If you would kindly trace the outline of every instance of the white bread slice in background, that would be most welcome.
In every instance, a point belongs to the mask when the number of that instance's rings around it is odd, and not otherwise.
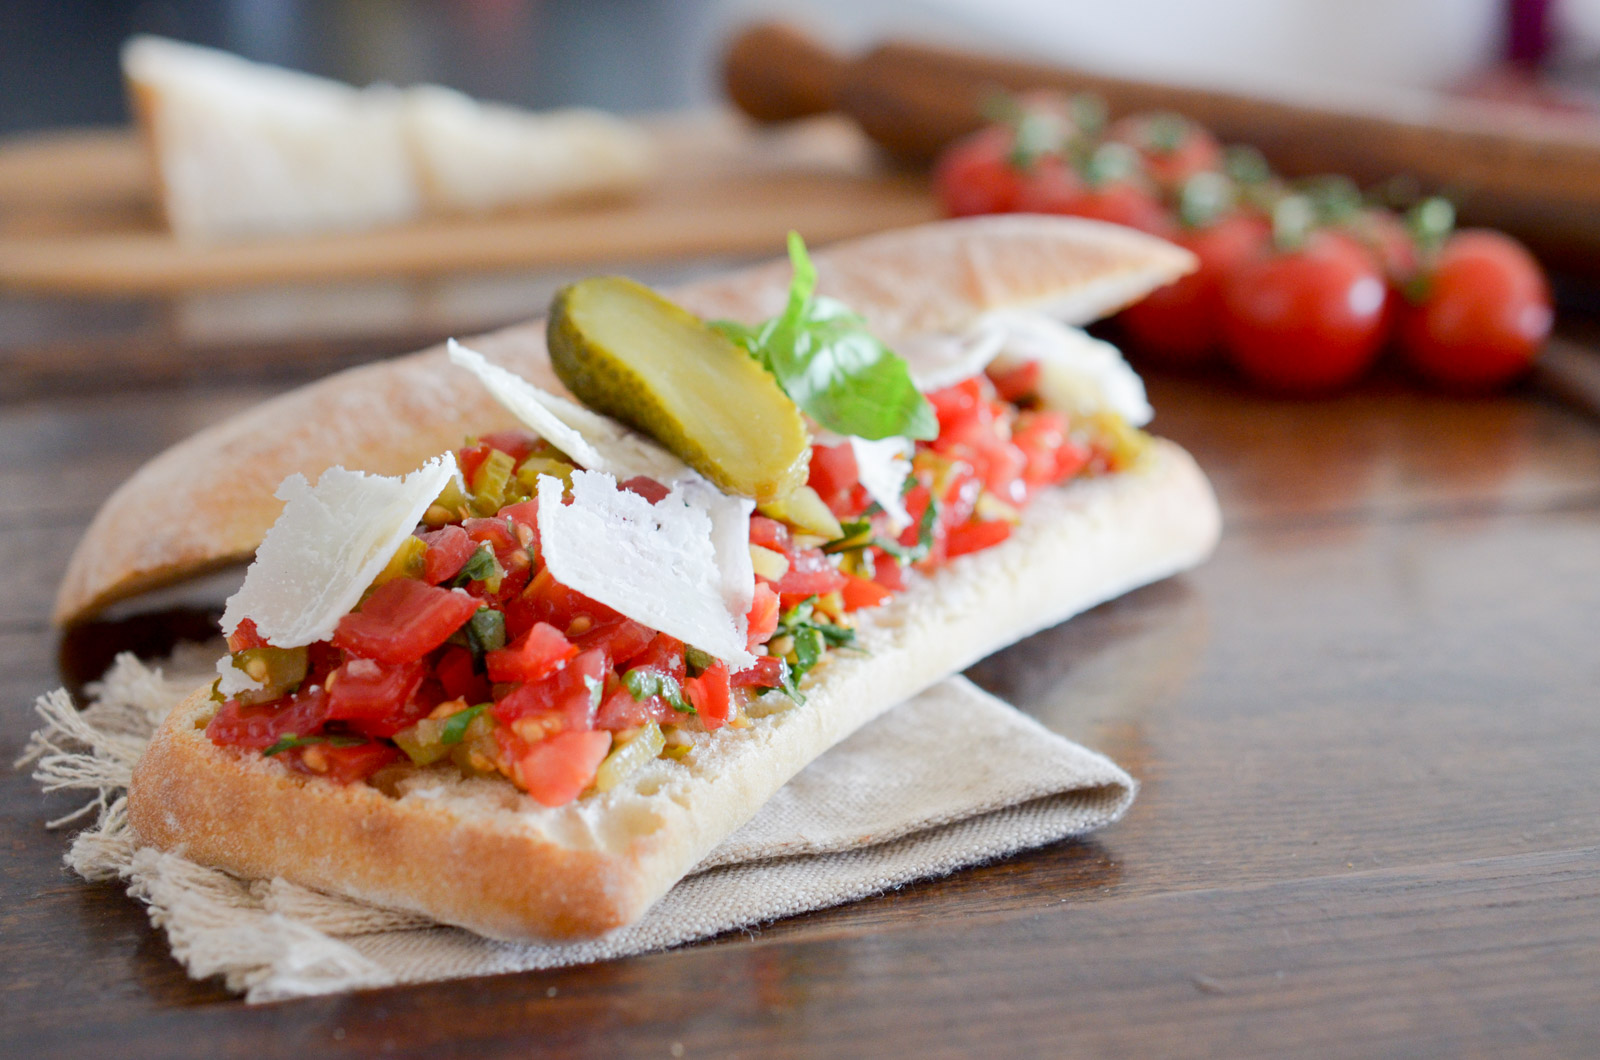
[[[364,229],[413,219],[428,211],[473,212],[635,191],[652,173],[652,149],[646,133],[622,119],[586,109],[533,113],[498,104],[483,104],[442,86],[424,85],[402,91],[382,84],[360,90],[333,80],[248,61],[223,51],[142,35],[125,43],[121,59],[133,109],[156,166],[164,212],[175,235],[191,242]]]
[[[457,91],[433,84],[409,88],[404,95],[404,127],[425,198],[430,208],[454,212],[485,212],[507,206],[630,193],[642,186],[652,171],[652,146],[647,136],[633,124],[600,111],[576,108],[535,114],[505,105],[481,103]]]
[[[125,43],[121,61],[134,110],[159,174],[162,204],[169,226],[180,239],[200,242],[242,237],[367,228],[405,220],[418,215],[422,202],[402,124],[399,92],[383,86],[361,90],[333,81],[242,59],[225,52],[143,35]]]

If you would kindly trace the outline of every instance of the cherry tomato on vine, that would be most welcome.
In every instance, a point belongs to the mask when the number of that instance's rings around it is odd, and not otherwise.
[[[1014,211],[1024,182],[1024,174],[1013,166],[1010,157],[1014,141],[1013,131],[1007,126],[990,126],[959,140],[944,152],[935,170],[935,190],[947,214],[955,217]]]
[[[1128,335],[1131,352],[1150,363],[1174,366],[1193,366],[1209,361],[1220,347],[1222,320],[1221,288],[1226,277],[1236,264],[1256,256],[1269,238],[1268,224],[1258,216],[1234,212],[1211,224],[1177,233],[1172,239],[1195,254],[1199,260],[1198,270],[1156,291],[1123,311],[1119,319]]]
[[[1270,250],[1235,266],[1222,285],[1223,338],[1228,358],[1246,378],[1266,388],[1282,392],[1307,394],[1332,390],[1354,381],[1369,367],[1381,346],[1385,283],[1370,259],[1345,241],[1314,232],[1299,250]]]
[[[1401,308],[1399,327],[1401,355],[1421,376],[1436,384],[1455,389],[1481,390],[1500,386],[1523,372],[1532,362],[1550,332],[1553,316],[1548,284],[1538,263],[1521,244],[1500,232],[1467,229],[1448,238],[1435,261],[1420,278],[1421,299]]]
[[[1144,113],[1123,118],[1114,123],[1107,132],[1107,139],[1125,144],[1137,151],[1142,159],[1144,171],[1161,187],[1175,190],[1196,173],[1221,170],[1223,161],[1221,144],[1204,127],[1177,114],[1165,113]]]

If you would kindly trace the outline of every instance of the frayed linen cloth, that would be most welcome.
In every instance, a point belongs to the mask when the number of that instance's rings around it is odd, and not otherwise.
[[[89,692],[90,704],[80,712],[63,689],[40,697],[35,708],[45,722],[22,758],[45,790],[86,789],[93,798],[77,811],[49,824],[57,828],[94,815],[95,823],[74,837],[65,860],[88,880],[123,879],[167,936],[174,955],[196,979],[219,976],[250,1003],[585,963],[654,951],[838,904],[1091,831],[1119,819],[1135,797],[1135,781],[1112,761],[1059,736],[960,678],[950,679],[883,715],[812,763],[634,924],[596,940],[569,944],[516,944],[494,941],[417,916],[307,889],[281,879],[244,879],[138,844],[128,826],[125,794],[133,766],[163,717],[212,673],[216,652],[192,647],[155,668],[124,654]]]

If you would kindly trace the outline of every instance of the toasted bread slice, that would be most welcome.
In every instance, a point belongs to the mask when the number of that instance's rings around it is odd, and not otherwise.
[[[807,679],[803,706],[758,702],[750,727],[699,734],[685,760],[657,759],[613,790],[547,809],[500,779],[464,779],[452,767],[417,771],[390,791],[295,775],[271,758],[214,745],[203,732],[216,707],[201,688],[172,714],[133,773],[128,815],[139,841],[247,876],[273,876],[429,916],[504,940],[589,938],[633,921],[807,763],[885,710],[1004,645],[1121,593],[1196,564],[1212,550],[1219,531],[1218,511],[1208,483],[1184,450],[1163,441],[1138,469],[1041,493],[1006,543],[956,560],[860,618],[856,631],[862,652],[833,652]]]
[[[515,420],[471,375],[451,366],[442,348],[350,369],[278,397],[187,439],[151,460],[107,499],[76,548],[58,592],[53,618],[64,625],[90,617],[115,601],[249,558],[282,507],[273,495],[278,483],[296,471],[313,479],[331,465],[384,474],[404,474],[471,435],[517,426]],[[1159,239],[1114,226],[1079,219],[1011,216],[940,222],[842,243],[815,253],[820,291],[848,302],[883,336],[961,329],[989,310],[1048,306],[1072,322],[1085,322],[1114,310],[1192,269],[1193,256]],[[758,321],[780,308],[789,284],[788,265],[776,262],[683,287],[670,294],[704,317]],[[542,320],[471,340],[472,347],[545,389],[565,394],[546,357]]]

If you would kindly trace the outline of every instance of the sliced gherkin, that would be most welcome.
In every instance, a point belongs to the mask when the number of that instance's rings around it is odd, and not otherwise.
[[[553,301],[548,324],[548,345],[554,368],[565,385],[587,405],[646,432],[724,490],[768,503],[784,498],[806,482],[811,443],[800,411],[768,372],[741,349],[692,314],[636,282],[618,277],[593,277],[564,288]]]

